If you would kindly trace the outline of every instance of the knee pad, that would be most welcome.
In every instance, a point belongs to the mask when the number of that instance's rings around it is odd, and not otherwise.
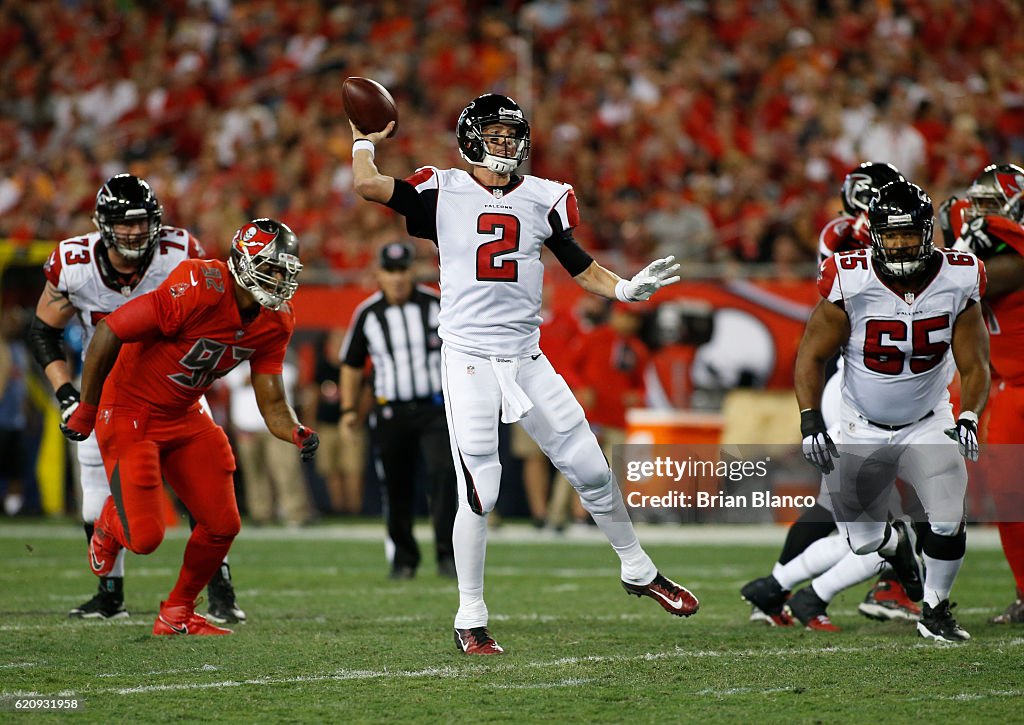
[[[966,550],[966,529],[959,521],[956,525],[949,523],[932,523],[929,534],[924,540],[923,549],[924,554],[936,560],[955,561],[964,557]],[[953,531],[953,534],[944,534],[939,531]]]
[[[582,407],[561,375],[554,374],[554,381],[550,381],[543,385],[531,386],[530,395],[535,405],[535,410],[530,414],[543,416],[550,427],[555,433],[568,434],[581,425],[586,425],[585,414]]]
[[[929,529],[932,534],[942,537],[956,537],[962,530],[966,533],[961,521],[955,522],[929,522]]]
[[[80,480],[82,492],[82,520],[91,524],[98,518],[107,499],[110,495],[110,488],[105,469],[101,462],[97,464],[86,464],[83,459],[80,463]]]
[[[562,435],[552,450],[552,461],[555,465],[577,489],[587,486],[601,486],[609,473],[609,466],[600,445],[584,419],[570,431]]]
[[[165,530],[162,518],[158,515],[145,515],[132,520],[129,527],[125,527],[125,532],[127,548],[134,553],[142,555],[149,554],[156,550],[162,542]]]
[[[474,513],[481,516],[487,515],[495,507],[500,489],[501,466],[496,455],[478,457],[462,454],[462,468],[459,478],[464,487],[459,499],[465,498]],[[484,460],[473,460],[480,457]]]
[[[595,485],[581,484],[576,487],[582,503],[587,511],[594,515],[607,514],[612,512],[615,507],[617,497],[620,495],[615,479],[610,470],[606,468],[606,477],[604,483]]]
[[[891,528],[890,524],[853,522],[848,522],[845,527],[850,548],[855,554],[862,555],[873,553],[878,551],[887,539]]]

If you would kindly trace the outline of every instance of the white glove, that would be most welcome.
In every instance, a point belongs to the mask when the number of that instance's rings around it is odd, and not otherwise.
[[[960,454],[966,459],[972,461],[977,461],[979,457],[978,428],[978,415],[972,411],[962,411],[954,427],[944,431],[947,436],[957,442]]]
[[[679,269],[680,263],[673,264],[674,256],[656,260],[649,264],[629,281],[621,280],[616,284],[615,293],[617,299],[623,302],[634,302],[647,300],[662,287],[678,282],[681,276],[676,275],[670,276]]]

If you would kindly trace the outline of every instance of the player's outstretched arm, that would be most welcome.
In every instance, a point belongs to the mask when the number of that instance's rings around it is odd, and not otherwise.
[[[850,329],[848,317],[843,309],[828,300],[822,299],[813,310],[805,328],[804,334],[798,349],[794,372],[796,397],[801,410],[820,410],[825,380],[824,373],[825,364],[836,354],[849,337]]]
[[[108,325],[106,320],[101,320],[97,326],[83,365],[81,399],[67,420],[61,424],[61,430],[68,439],[78,441],[85,440],[94,429],[98,405],[104,382],[109,375],[116,361],[123,342]]]
[[[374,161],[375,145],[386,138],[395,125],[393,121],[381,131],[365,135],[350,122],[353,136],[353,172],[355,192],[365,199],[385,204],[391,199],[394,191],[395,178],[379,173]]]
[[[681,265],[674,263],[674,257],[670,256],[652,262],[629,280],[624,280],[595,261],[585,270],[573,278],[586,291],[611,299],[627,302],[645,301],[661,288],[679,281],[680,277],[675,273]]]
[[[300,450],[303,461],[312,459],[319,444],[319,437],[313,430],[300,424],[293,409],[287,401],[282,376],[255,372],[252,376],[252,384],[259,409],[269,431],[276,437],[282,440],[294,443]]]

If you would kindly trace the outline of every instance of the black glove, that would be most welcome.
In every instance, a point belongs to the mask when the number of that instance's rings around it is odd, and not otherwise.
[[[318,434],[311,429],[300,425],[293,430],[292,439],[295,445],[299,447],[301,460],[305,461],[309,461],[313,459],[320,442]]]
[[[979,458],[978,427],[978,415],[972,411],[962,411],[954,428],[944,430],[946,435],[957,442],[960,453],[965,459],[976,462]]]
[[[989,232],[987,220],[985,217],[978,217],[971,221],[958,242],[957,247],[971,252],[983,260],[990,258],[1003,249],[1005,245],[1001,240],[993,236]]]
[[[826,475],[836,468],[832,458],[838,458],[839,454],[834,443],[828,434],[827,429],[820,410],[814,409],[801,410],[801,432],[803,436],[802,449],[805,459]]]
[[[69,419],[74,413],[80,402],[80,393],[71,382],[62,385],[57,389],[55,394],[61,411],[61,420],[62,424],[66,424]]]

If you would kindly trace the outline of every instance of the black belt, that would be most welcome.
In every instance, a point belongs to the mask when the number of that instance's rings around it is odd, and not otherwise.
[[[929,411],[929,412],[916,421],[908,423],[896,425],[892,425],[880,423],[866,419],[865,420],[871,425],[878,428],[892,432],[901,430],[914,424],[925,420],[934,415],[934,411]]]

